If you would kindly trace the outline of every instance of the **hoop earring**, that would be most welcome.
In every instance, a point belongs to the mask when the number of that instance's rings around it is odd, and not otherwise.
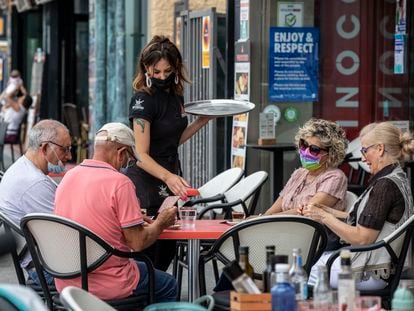
[[[148,73],[145,73],[146,81],[146,86],[149,88],[151,88],[152,84],[152,82],[149,76],[148,77]]]
[[[174,81],[176,85],[177,84],[179,83],[179,78],[177,74],[176,73]]]

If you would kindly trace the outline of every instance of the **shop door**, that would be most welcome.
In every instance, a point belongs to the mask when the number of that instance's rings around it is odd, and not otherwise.
[[[216,13],[214,7],[208,10],[191,12],[187,11],[182,12],[176,20],[175,31],[176,42],[180,49],[192,84],[185,87],[185,102],[206,99],[224,98],[225,67],[224,54],[225,32],[225,15]],[[220,120],[215,120],[202,129],[179,149],[182,168],[185,179],[189,181],[193,187],[199,187],[214,176],[217,172],[222,170],[225,157],[221,149],[223,142],[222,128],[224,123]],[[193,121],[195,117],[189,115],[189,122]]]

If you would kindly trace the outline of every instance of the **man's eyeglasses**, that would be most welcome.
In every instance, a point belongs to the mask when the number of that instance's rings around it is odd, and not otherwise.
[[[73,146],[68,146],[66,147],[56,143],[52,141],[45,141],[41,143],[50,143],[59,147],[63,152],[67,154],[71,153],[72,147]]]
[[[360,150],[361,154],[365,156],[369,148],[379,145],[377,144],[373,144],[367,147],[362,147]]]
[[[323,151],[328,152],[328,149],[322,148],[316,145],[310,144],[307,143],[304,139],[300,139],[299,142],[299,148],[303,151],[304,151],[309,148],[309,152],[313,155],[315,156],[320,154],[322,150]]]

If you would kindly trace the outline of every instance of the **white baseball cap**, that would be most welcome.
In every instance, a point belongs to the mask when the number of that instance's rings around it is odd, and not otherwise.
[[[122,123],[116,122],[111,122],[113,123],[108,123],[103,126],[96,134],[106,130],[107,135],[96,135],[95,138],[96,141],[109,141],[116,142],[123,145],[131,147],[133,151],[134,155],[138,161],[140,161],[139,157],[135,148],[135,140],[133,131],[129,127]]]

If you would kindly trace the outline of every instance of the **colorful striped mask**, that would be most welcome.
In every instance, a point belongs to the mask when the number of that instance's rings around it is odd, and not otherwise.
[[[309,151],[309,147],[304,150],[300,149],[299,152],[301,163],[303,168],[313,171],[318,169],[322,167],[320,163],[322,156],[320,155],[312,155]]]

